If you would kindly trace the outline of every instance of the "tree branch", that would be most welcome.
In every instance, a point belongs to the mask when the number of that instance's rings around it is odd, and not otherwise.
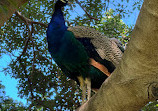
[[[25,23],[26,21],[30,24],[38,24],[46,28],[48,27],[48,25],[41,22],[32,21],[32,20],[27,18],[24,16],[20,14],[21,13],[17,11],[15,12],[16,16],[17,16],[23,20]]]
[[[33,101],[34,96],[33,91],[32,87],[33,89],[32,84],[32,82],[29,75],[27,75],[27,71],[25,67],[25,65],[23,65],[21,58],[19,58],[19,62],[22,67],[23,68],[25,77],[29,80],[28,81],[29,85],[28,83],[31,94],[31,100]]]
[[[32,35],[34,27],[32,23],[31,28],[31,34],[30,38],[32,42],[33,50],[33,58],[32,69],[32,73],[34,73],[35,68],[35,64],[34,66],[35,62],[35,49],[34,51],[35,47],[34,40],[33,41]]]
[[[28,18],[24,19],[24,21],[26,24],[26,26],[28,30],[28,37],[26,41],[25,42],[23,51],[19,57],[17,59],[21,58],[22,55],[26,52],[30,38],[31,38],[33,32],[31,30],[30,32],[29,24],[27,19]]]
[[[19,60],[24,53],[26,52],[30,38],[30,36],[28,36],[27,40],[25,42],[23,50],[19,57],[17,59]]]

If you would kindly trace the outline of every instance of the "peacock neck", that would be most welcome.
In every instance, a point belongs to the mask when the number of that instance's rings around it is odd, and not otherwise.
[[[53,13],[51,21],[49,25],[48,24],[47,35],[47,40],[49,43],[50,41],[52,45],[55,44],[59,44],[60,41],[63,36],[63,35],[65,32],[66,30],[67,32],[67,27],[66,27],[64,18],[63,13],[61,9],[62,8],[59,8],[55,9],[54,13]]]
[[[63,31],[61,30],[65,31],[67,28],[65,24],[65,21],[62,10],[60,9],[62,8],[59,8],[55,9],[55,10],[52,16],[51,23],[49,23],[53,25],[53,29]]]

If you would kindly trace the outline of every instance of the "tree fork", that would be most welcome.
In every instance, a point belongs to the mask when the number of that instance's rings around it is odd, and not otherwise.
[[[134,29],[131,36],[131,39],[127,48],[120,63],[120,64],[112,74],[103,84],[99,91],[87,102],[77,109],[77,111],[137,111],[139,110],[146,104],[150,101],[155,101],[158,97],[158,83],[157,85],[158,79],[158,25],[158,1],[156,0],[144,0],[143,6],[142,7],[138,18]]]

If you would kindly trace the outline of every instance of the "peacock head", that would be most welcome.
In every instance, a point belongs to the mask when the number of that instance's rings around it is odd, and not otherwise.
[[[60,8],[61,8],[67,5],[68,4],[68,0],[58,0],[55,5],[56,9],[57,7]]]

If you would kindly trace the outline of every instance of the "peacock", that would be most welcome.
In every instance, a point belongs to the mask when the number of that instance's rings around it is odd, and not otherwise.
[[[81,89],[82,89],[82,102],[83,104],[86,98],[86,91],[87,89],[88,97],[88,101],[91,95],[91,90],[96,91],[100,88],[102,84],[105,80],[114,70],[116,66],[117,65],[118,65],[123,53],[122,51],[117,44],[117,43],[115,39],[113,40],[107,37],[101,33],[91,28],[83,26],[67,27],[65,24],[64,16],[63,15],[62,8],[68,4],[68,0],[58,0],[55,4],[55,10],[53,14],[50,22],[47,29],[47,35],[48,49],[53,59],[56,63],[61,69],[64,74],[68,77],[74,80],[79,84]]]

